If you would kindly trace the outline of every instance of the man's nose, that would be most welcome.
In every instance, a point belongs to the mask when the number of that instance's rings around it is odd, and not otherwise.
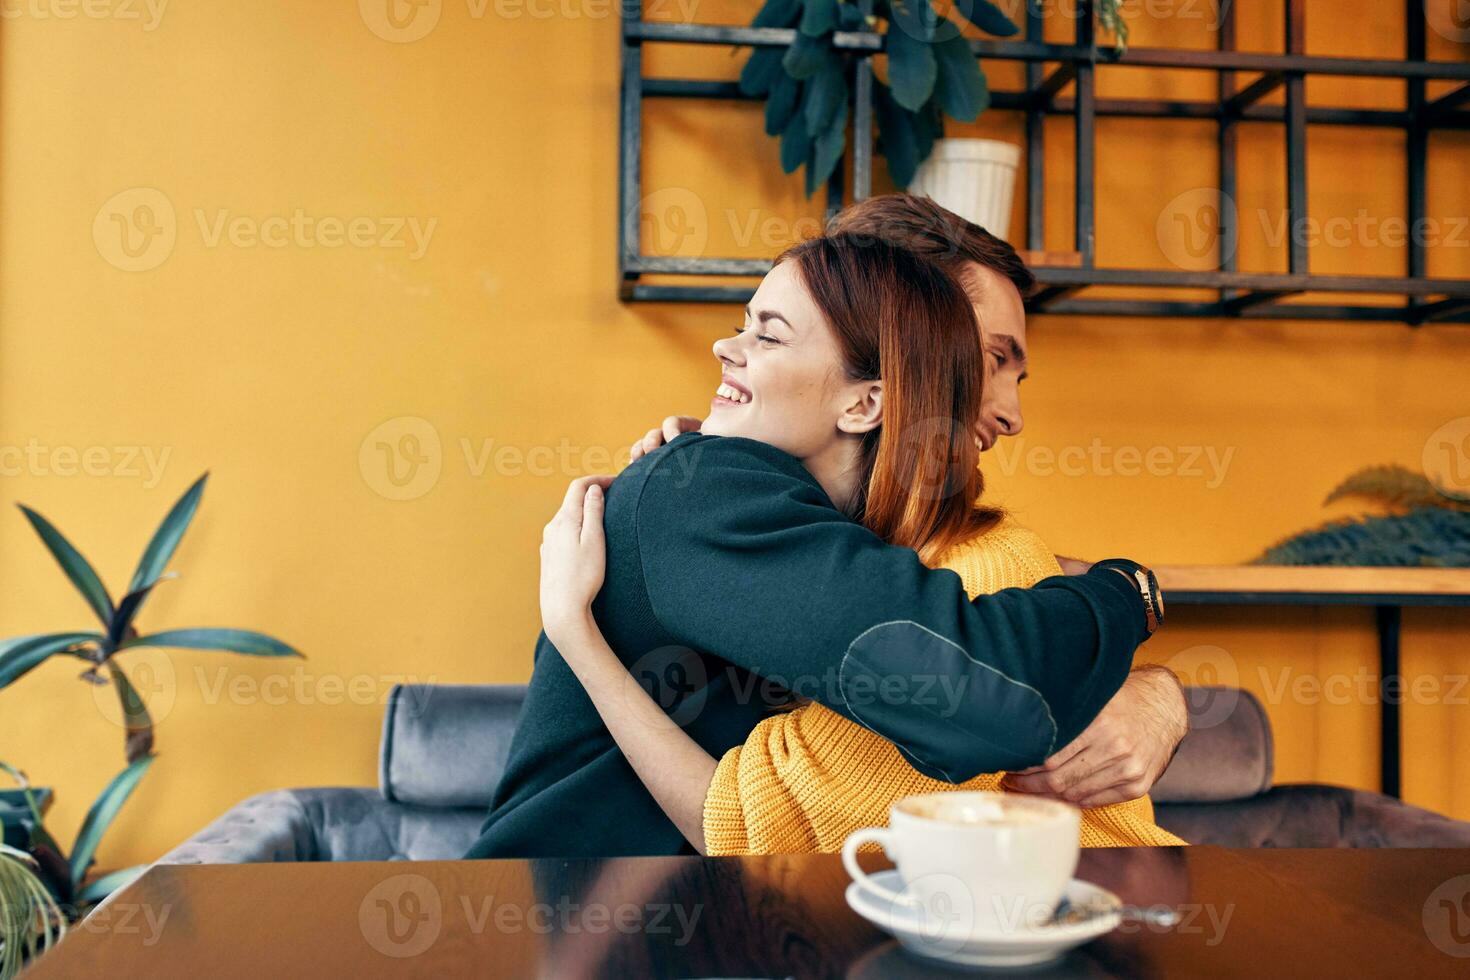
[[[994,414],[994,419],[1000,434],[1007,436],[1014,436],[1020,433],[1024,425],[1024,421],[1019,404],[1000,407]]]

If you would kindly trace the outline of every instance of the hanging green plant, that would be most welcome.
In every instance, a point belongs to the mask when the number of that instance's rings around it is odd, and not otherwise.
[[[944,132],[944,117],[971,123],[990,106],[991,98],[983,68],[957,22],[939,14],[928,0],[874,0],[870,16],[853,0],[767,0],[750,25],[757,28],[796,29],[796,40],[788,47],[754,47],[740,74],[740,89],[748,96],[765,98],[765,131],[780,139],[780,163],[787,174],[805,166],[805,186],[808,197],[828,181],[846,149],[854,54],[834,47],[835,32],[870,30],[882,33],[888,82],[874,78],[873,106],[879,134],[877,150],[887,159],[892,180],[900,188],[907,187]],[[983,33],[1000,38],[1015,36],[1020,30],[997,5],[986,0],[955,0],[954,10]],[[1100,23],[1115,34],[1120,52],[1128,36],[1118,0],[1102,0],[1097,8]]]

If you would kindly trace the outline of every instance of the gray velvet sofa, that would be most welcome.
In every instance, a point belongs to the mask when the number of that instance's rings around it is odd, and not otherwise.
[[[383,726],[378,787],[284,789],[260,794],[242,802],[161,859],[165,864],[297,861],[458,859],[474,840],[503,767],[524,692],[524,686],[407,685],[391,691]],[[1158,822],[1190,842],[1238,846],[1326,847],[1393,846],[1470,846],[1470,826],[1374,793],[1320,785],[1272,785],[1272,738],[1265,712],[1254,696],[1234,688],[1187,688],[1192,728],[1154,792]]]

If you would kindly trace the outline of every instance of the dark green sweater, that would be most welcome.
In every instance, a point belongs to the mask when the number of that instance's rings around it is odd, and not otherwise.
[[[958,574],[926,568],[911,549],[890,546],[840,513],[797,459],[764,444],[745,439],[687,434],[631,465],[612,485],[606,499],[607,576],[592,610],[610,645],[660,703],[704,749],[717,757],[743,741],[768,710],[769,681],[826,705],[888,739],[924,774],[952,782],[1037,764],[1081,732],[1119,687],[1146,632],[1142,601],[1126,579],[1108,570],[1044,580],[1035,587],[968,599]],[[645,788],[609,734],[577,678],[542,633],[537,644],[532,678],[503,779],[470,857],[687,854],[688,845]]]

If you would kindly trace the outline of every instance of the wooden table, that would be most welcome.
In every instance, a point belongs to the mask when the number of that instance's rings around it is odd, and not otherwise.
[[[1402,726],[1401,703],[1403,696],[1400,649],[1402,610],[1404,606],[1470,606],[1470,569],[1452,568],[1242,566],[1170,566],[1155,569],[1169,605],[1350,605],[1374,608],[1379,642],[1380,790],[1387,795],[1401,797]]]
[[[28,980],[85,977],[347,977],[395,976],[586,977],[917,977],[950,975],[903,953],[890,938],[851,913],[842,897],[849,878],[832,855],[765,858],[634,858],[599,860],[157,866],[98,910],[28,971]],[[1103,884],[1134,906],[1165,904],[1180,909],[1182,921],[1169,929],[1128,924],[1029,977],[1245,977],[1470,976],[1470,850],[1232,850],[1203,847],[1085,851],[1078,876]]]

